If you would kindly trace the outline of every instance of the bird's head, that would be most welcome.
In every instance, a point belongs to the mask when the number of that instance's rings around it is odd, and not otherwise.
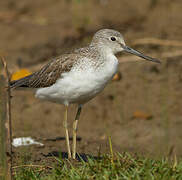
[[[95,34],[92,40],[91,44],[93,44],[99,46],[99,48],[106,49],[107,51],[111,51],[114,54],[116,54],[122,51],[124,51],[131,54],[138,56],[146,60],[151,61],[158,63],[160,63],[160,61],[154,58],[147,56],[142,53],[131,48],[127,46],[126,45],[123,38],[122,34],[120,32],[110,29],[102,29],[95,33]]]

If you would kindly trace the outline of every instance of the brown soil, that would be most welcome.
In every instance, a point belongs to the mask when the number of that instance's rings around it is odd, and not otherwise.
[[[134,41],[138,39],[150,37],[166,40],[182,40],[181,21],[182,23],[182,3],[176,0],[172,1],[167,0],[151,1],[140,0],[140,4],[138,1],[118,0],[113,1],[103,0],[84,1],[68,0],[60,1],[56,0],[22,1],[5,0],[0,2],[0,54],[5,55],[9,68],[12,73],[23,67],[27,68],[32,71],[39,69],[41,65],[47,62],[50,58],[60,54],[68,49],[85,45],[90,41],[93,34],[100,28],[112,28],[118,30],[123,34],[128,45],[162,60],[162,64],[160,65],[148,62],[125,62],[120,64],[119,70],[122,74],[122,80],[110,83],[106,88],[104,92],[84,106],[79,125],[78,134],[80,138],[77,149],[78,152],[97,156],[98,152],[109,152],[108,139],[108,134],[112,136],[113,151],[124,152],[124,151],[143,154],[147,156],[163,156],[176,154],[182,156],[182,94],[181,90],[182,86],[181,68],[182,69],[181,55],[175,56],[176,51],[180,50],[181,46],[150,45],[134,45]],[[31,159],[35,161],[48,160],[48,155],[54,152],[66,152],[63,127],[62,126],[64,107],[59,105],[41,101],[34,98],[33,92],[29,91],[13,91],[12,108],[13,137],[30,136],[45,144],[44,147],[34,146],[29,147],[13,148],[15,158],[21,156],[22,152],[31,152]],[[69,108],[69,121],[70,129],[77,109],[74,106]],[[140,115],[137,119],[135,113],[148,114],[152,118],[146,118]],[[165,52],[171,52],[171,57],[164,57]],[[122,58],[126,56],[123,53]]]

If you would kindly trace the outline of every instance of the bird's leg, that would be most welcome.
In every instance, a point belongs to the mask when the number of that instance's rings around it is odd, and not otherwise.
[[[81,113],[82,105],[79,105],[78,108],[75,119],[73,123],[73,137],[72,152],[72,158],[75,159],[76,157],[76,140],[77,126],[79,118]]]
[[[68,115],[67,117],[68,111],[68,105],[66,105],[65,108],[64,120],[63,124],[65,131],[65,135],[67,148],[68,154],[68,158],[71,158],[71,153],[69,141],[68,127],[67,123],[67,119]]]

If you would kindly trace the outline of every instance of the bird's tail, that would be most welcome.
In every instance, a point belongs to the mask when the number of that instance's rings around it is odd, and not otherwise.
[[[15,89],[21,87],[26,87],[24,88],[29,87],[28,84],[29,81],[32,76],[32,75],[33,74],[29,75],[20,79],[16,80],[10,82],[10,88]]]

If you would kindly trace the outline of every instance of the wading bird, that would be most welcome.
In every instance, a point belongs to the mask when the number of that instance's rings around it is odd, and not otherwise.
[[[160,63],[160,61],[151,57],[145,55],[140,52],[133,49],[127,46],[124,41],[123,36],[117,31],[110,29],[102,29],[95,33],[91,42],[88,46],[75,50],[70,53],[64,54],[53,59],[48,64],[44,66],[38,71],[30,75],[15,81],[10,82],[10,86],[12,89],[21,87],[28,88],[35,88],[36,90],[35,96],[41,99],[50,101],[61,104],[65,105],[65,112],[63,126],[64,124],[65,132],[66,142],[68,154],[68,158],[72,158],[75,159],[76,155],[76,138],[77,126],[81,111],[83,105],[87,102],[93,98],[104,89],[107,84],[113,77],[116,73],[118,68],[118,60],[115,55],[116,54],[123,51],[130,53],[145,59],[153,62]],[[77,114],[73,123],[73,134],[72,155],[70,150],[69,137],[67,123],[67,113],[69,104],[77,104],[78,106]]]

